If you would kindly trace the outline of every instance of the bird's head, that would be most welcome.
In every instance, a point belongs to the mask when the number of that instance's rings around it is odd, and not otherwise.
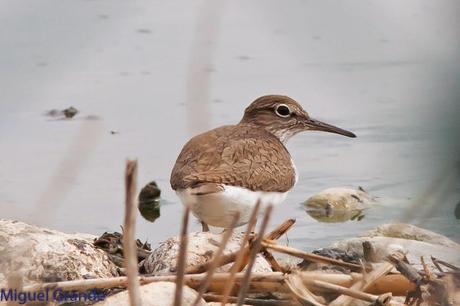
[[[310,130],[330,132],[350,137],[357,137],[354,133],[311,118],[298,102],[286,96],[278,95],[267,95],[258,98],[249,105],[246,109],[240,124],[249,124],[264,128],[274,135],[284,143],[291,137],[297,133]]]

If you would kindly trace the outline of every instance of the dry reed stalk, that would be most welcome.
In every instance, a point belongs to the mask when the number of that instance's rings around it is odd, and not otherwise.
[[[129,160],[126,162],[125,175],[125,211],[123,233],[123,248],[124,262],[127,278],[127,284],[129,300],[131,306],[140,306],[141,302],[140,287],[138,277],[138,269],[137,250],[135,234],[136,214],[136,203],[135,199],[136,195],[137,167],[137,160]]]
[[[427,265],[426,264],[423,256],[421,256],[420,259],[423,269],[425,276],[426,279],[429,280],[433,280],[433,277]]]
[[[436,259],[432,256],[431,255],[431,260],[432,262],[438,270],[439,272],[444,273],[444,271],[439,264]]]
[[[295,222],[295,219],[288,219],[281,224],[279,225],[272,231],[264,237],[265,239],[274,240],[278,239],[279,238],[289,230]],[[249,252],[250,248],[248,247],[247,246],[243,254],[243,259],[241,262],[238,266],[238,272],[241,272],[247,264],[247,262],[249,258]],[[267,261],[269,261],[268,257],[267,259],[266,257]],[[272,259],[276,261],[274,258]],[[278,266],[280,266],[279,263]],[[255,236],[254,239],[256,238]]]
[[[373,270],[367,273],[363,278],[363,279],[358,281],[349,288],[351,289],[365,291],[371,286],[378,280],[390,272],[394,267],[393,263],[386,262],[376,266]],[[329,304],[329,306],[344,306],[349,305],[352,299],[350,296],[341,295]],[[405,256],[401,253],[397,252],[391,255],[392,257],[401,259]]]
[[[235,277],[238,270],[244,259],[246,251],[246,245],[249,241],[249,237],[255,226],[257,219],[257,215],[259,211],[260,207],[260,201],[257,202],[251,214],[247,227],[240,245],[240,249],[237,254],[235,258],[235,262],[229,270],[230,274],[227,285],[223,292],[222,306],[226,305],[227,300],[226,297],[232,292],[235,281]]]
[[[187,203],[185,206],[184,204],[184,209],[181,227],[180,238],[180,247],[177,264],[176,275],[175,281],[176,285],[174,301],[174,306],[180,306],[182,303],[182,291],[184,283],[184,278],[186,262],[186,256],[188,240],[187,234],[188,230],[189,217],[190,211],[190,207]]]
[[[237,306],[241,306],[245,298],[247,290],[248,290],[251,272],[255,261],[256,256],[259,252],[261,247],[262,240],[264,236],[273,208],[273,205],[270,205],[266,208],[264,218],[261,225],[258,236],[251,248],[251,250],[246,272],[245,273],[238,296]]]
[[[283,235],[293,226],[296,221],[295,219],[288,219],[278,226],[272,231],[264,237],[265,239],[270,240],[277,240]],[[267,261],[271,266],[273,270],[273,271],[286,273],[288,271],[287,270],[283,268],[269,251],[264,249],[262,252],[262,254]]]
[[[362,274],[358,273],[345,274],[331,273],[327,273],[319,271],[301,271],[297,274],[304,280],[304,284],[308,286],[308,280],[313,279],[327,282],[346,287],[350,287],[355,281],[362,279]]]
[[[47,289],[61,289],[64,291],[70,291],[74,290],[79,291],[84,291],[90,289],[107,289],[117,287],[125,287],[127,284],[127,277],[111,277],[113,278],[90,279],[45,283],[41,283],[25,286],[22,290],[29,292],[43,291]],[[264,273],[253,273],[250,277],[251,282],[284,282],[285,276],[279,272],[266,272]],[[142,285],[154,282],[160,282],[164,281],[169,282],[177,282],[177,275],[164,275],[160,276],[139,276],[139,281]],[[191,274],[183,276],[184,283],[199,284],[204,278],[206,274]],[[224,273],[216,273],[211,277],[211,282],[228,282],[231,273],[226,272]],[[235,280],[240,282],[245,278],[246,272],[245,272],[235,274]]]
[[[205,277],[201,284],[201,285],[198,291],[198,295],[192,305],[192,306],[196,306],[199,302],[206,291],[208,287],[212,276],[219,264],[222,255],[229,240],[233,233],[233,231],[239,219],[240,215],[237,211],[233,217],[230,227],[224,233],[218,249],[215,253]]]
[[[391,262],[392,262],[396,269],[403,275],[411,282],[417,285],[420,284],[423,279],[415,268],[411,265],[404,261],[402,257],[390,255],[386,258]]]
[[[287,271],[283,268],[269,251],[265,250],[263,250],[262,253],[262,255],[270,265],[271,266],[273,271],[277,272],[281,272],[286,273]]]
[[[456,266],[431,256],[432,260],[436,261],[437,263],[446,267],[455,271],[460,271],[460,268]]]
[[[389,294],[384,294],[380,296],[371,294],[348,288],[334,284],[318,280],[311,279],[307,280],[304,279],[303,281],[312,286],[316,288],[321,289],[338,294],[346,295],[354,298],[373,303],[378,302],[383,304],[381,305],[388,305],[392,297],[391,293]]]
[[[278,282],[266,281],[253,281],[251,280],[248,287],[248,291],[247,292],[255,293],[262,292],[272,292],[270,293],[276,292],[285,293],[289,291],[289,290],[283,281]],[[240,282],[236,282],[236,287],[240,288]]]
[[[249,244],[242,249],[241,252],[241,259],[237,264],[236,262],[232,265],[231,269],[232,271],[235,266],[236,272],[241,272],[247,265],[249,261],[251,247],[251,243],[254,241],[253,238],[249,238]]]
[[[288,287],[291,291],[296,299],[303,305],[320,306],[324,306],[325,302],[324,298],[315,295],[311,292],[305,287],[301,278],[296,274],[291,274],[286,278],[285,282]]]
[[[246,298],[245,297],[244,303],[245,305],[264,306],[292,306],[292,300],[288,300],[268,299]],[[224,300],[224,296],[220,295],[212,294],[206,294],[203,296],[207,303],[208,302],[223,302]],[[237,297],[230,296],[225,299],[230,303],[236,303],[237,301]]]
[[[330,264],[348,268],[352,270],[356,270],[361,271],[362,267],[359,265],[338,260],[318,255],[303,251],[290,247],[280,245],[272,241],[266,240],[262,242],[262,246],[271,250],[286,254],[304,259],[315,262]]]
[[[265,236],[265,239],[270,240],[276,240],[280,238],[283,235],[295,224],[296,220],[294,219],[288,219],[278,226],[273,230]]]
[[[262,272],[258,273],[251,273],[248,279],[252,282],[280,282],[284,281],[285,276],[279,272]],[[227,282],[230,275],[229,271],[224,273],[217,273],[213,275],[212,280],[217,281]],[[247,272],[240,272],[235,275],[235,281],[241,282],[245,281]],[[195,275],[195,277],[202,277],[200,273],[199,275]],[[187,279],[193,279],[193,276]]]
[[[389,274],[384,276],[379,279],[373,284],[369,286],[365,291],[372,294],[379,295],[386,293],[391,292],[393,296],[405,296],[407,293],[416,289],[416,286],[405,277],[401,274]]]
[[[285,285],[283,281],[278,282],[268,281],[263,282],[255,281],[251,281],[249,285],[248,293],[274,293],[272,292],[285,293],[290,292],[286,285]],[[215,281],[210,284],[208,288],[208,292],[212,292],[217,294],[221,294],[228,286],[227,282],[223,281]],[[186,284],[190,287],[195,289],[199,287],[199,283],[190,282]],[[236,282],[233,288],[234,288],[233,292],[238,292],[240,288],[240,282]]]
[[[391,292],[393,296],[404,296],[409,291],[415,290],[415,285],[409,281],[406,277],[401,274],[388,274],[378,280],[373,284],[367,288],[366,292],[375,295],[380,295],[386,293]],[[357,281],[362,279],[363,275],[359,273],[344,274],[328,273],[313,271],[308,271],[304,272],[297,272],[304,281],[304,283],[309,289],[321,292],[321,288],[312,288],[309,282],[311,279],[326,282],[348,288],[352,286]]]

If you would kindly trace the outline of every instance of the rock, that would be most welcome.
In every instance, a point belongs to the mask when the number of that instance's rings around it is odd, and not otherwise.
[[[364,237],[374,237],[379,236],[396,238],[400,238],[412,240],[421,241],[430,243],[454,248],[460,245],[445,236],[410,224],[400,223],[390,223],[381,225],[374,229],[367,232],[362,235]]]
[[[67,108],[62,111],[65,117],[68,118],[73,118],[78,112],[78,110],[72,106],[68,108]]]
[[[141,190],[138,197],[139,202],[147,202],[159,200],[159,199],[161,195],[161,191],[155,181],[151,181],[141,189]]]
[[[144,268],[147,273],[163,273],[168,274],[175,273],[177,258],[179,250],[179,237],[175,236],[161,243],[150,255],[144,262]],[[211,259],[213,254],[218,248],[223,234],[216,234],[209,232],[193,232],[189,234],[187,253],[187,266],[194,266],[202,264]],[[239,250],[241,241],[243,237],[243,233],[234,233],[227,244],[223,254],[228,254]],[[252,272],[272,272],[271,267],[261,255],[258,255]],[[232,264],[228,264],[217,269],[218,273],[228,271]]]
[[[138,198],[138,208],[141,215],[148,221],[153,222],[160,217],[160,201],[161,191],[158,187],[155,181],[151,181],[151,182],[144,186],[140,192]]]
[[[333,188],[329,188],[322,191],[309,198],[304,204],[307,209],[331,209],[360,210],[369,207],[376,200],[366,192],[360,186],[358,189],[354,189],[342,187],[335,187]]]
[[[333,223],[342,222],[349,220],[353,220],[360,221],[364,218],[363,209],[367,208],[375,203],[375,199],[366,192],[360,186],[358,189],[354,189],[342,187],[327,188],[306,200],[304,204],[307,213],[313,218],[321,222]]]
[[[311,253],[351,263],[360,264],[360,259],[362,259],[362,253],[361,255],[356,252],[352,251],[345,251],[341,249],[337,248],[323,248],[312,251],[314,252]],[[328,264],[319,263],[310,261],[305,259],[296,266],[304,271],[318,271],[334,273],[344,273],[348,274],[352,271],[350,269],[338,266],[332,266]]]
[[[74,107],[72,106],[62,110],[54,109],[52,109],[46,112],[45,115],[51,117],[63,119],[70,119],[74,117],[79,111]]]
[[[117,268],[108,258],[105,252],[92,246],[95,236],[84,234],[68,234],[31,225],[22,222],[0,219],[0,285],[5,283],[6,275],[18,270],[23,276],[24,283],[57,281],[118,276]]]
[[[175,283],[171,282],[156,282],[147,284],[140,287],[141,298],[143,306],[169,306],[173,304],[175,292]],[[129,305],[129,298],[128,293],[126,290],[110,296],[103,301],[93,304],[100,306],[108,305],[113,306],[122,306]],[[183,296],[181,305],[192,305],[197,295],[196,291],[188,287],[184,286],[182,292]],[[198,305],[207,305],[205,301],[202,298]]]
[[[363,242],[367,241],[371,243],[377,257],[376,260],[382,260],[391,253],[397,250],[407,253],[407,257],[410,263],[414,265],[417,269],[421,269],[420,259],[421,255],[425,257],[427,264],[432,267],[430,256],[432,256],[455,265],[460,265],[460,259],[458,255],[460,252],[460,245],[442,235],[412,225],[396,223],[394,224],[386,224],[368,232],[359,237],[347,239],[335,243],[330,247],[339,249],[349,252],[355,252],[363,256]]]

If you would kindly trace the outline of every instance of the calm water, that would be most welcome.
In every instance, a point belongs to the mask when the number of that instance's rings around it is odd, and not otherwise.
[[[341,1],[234,1],[225,3],[192,1],[74,1],[70,2],[42,1],[38,3],[16,0],[3,2],[0,17],[0,192],[1,217],[21,220],[69,232],[79,231],[97,234],[120,229],[123,213],[123,173],[125,158],[139,158],[139,187],[155,179],[163,191],[164,202],[160,218],[153,224],[139,218],[137,231],[140,237],[155,243],[178,233],[182,207],[169,185],[169,173],[182,146],[193,134],[212,127],[239,122],[245,107],[258,96],[270,93],[286,94],[298,100],[313,116],[352,131],[359,136],[355,139],[314,132],[301,134],[293,138],[288,145],[301,179],[284,204],[274,211],[272,225],[294,217],[298,224],[288,233],[291,245],[309,249],[327,245],[337,240],[352,236],[383,223],[402,218],[413,203],[421,204],[405,216],[414,222],[458,240],[459,224],[452,211],[460,199],[460,188],[453,164],[458,158],[458,119],[460,100],[460,4],[456,1],[374,1],[350,2],[348,6]],[[361,186],[380,199],[381,205],[367,211],[363,220],[343,223],[321,223],[307,216],[300,203],[322,189],[338,186]],[[72,105],[82,111],[73,121],[53,120],[42,114],[49,109],[62,109]],[[100,120],[83,120],[88,115],[98,116]],[[200,229],[195,221],[192,229]]]

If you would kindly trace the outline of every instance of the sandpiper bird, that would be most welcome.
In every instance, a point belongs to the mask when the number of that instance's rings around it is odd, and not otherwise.
[[[294,100],[286,96],[276,95],[267,95],[257,99],[248,106],[241,121],[235,125],[223,126],[206,132],[194,137],[186,143],[177,159],[170,178],[171,185],[183,203],[190,205],[192,212],[202,223],[204,231],[208,230],[208,225],[225,228],[229,227],[235,212],[239,213],[238,226],[248,222],[253,208],[259,199],[262,205],[281,203],[297,181],[296,169],[285,145],[289,138],[300,132],[311,130],[331,132],[351,137],[357,137],[353,133],[311,118],[307,112]]]

